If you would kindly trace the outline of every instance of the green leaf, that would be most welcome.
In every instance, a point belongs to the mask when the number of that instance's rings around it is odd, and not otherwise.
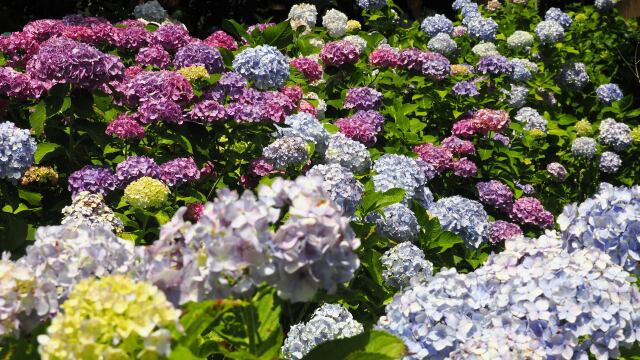
[[[170,360],[197,360],[206,359],[206,357],[200,357],[195,355],[187,348],[181,345],[179,345],[173,349],[172,350],[168,358]]]
[[[271,26],[265,29],[262,35],[265,41],[265,43],[279,48],[284,48],[293,41],[293,33],[289,21],[285,21],[273,26]]]
[[[42,196],[41,194],[37,192],[33,192],[22,189],[18,189],[18,193],[20,198],[25,201],[29,204],[33,206],[40,206],[41,204]]]
[[[303,359],[308,360],[324,360],[328,359],[335,360],[349,359],[350,360],[357,359],[361,360],[368,359],[389,360],[401,358],[405,354],[406,348],[403,342],[395,336],[383,331],[374,330],[349,338],[334,340],[323,343],[319,345],[306,355]]]
[[[40,164],[40,163],[46,155],[55,151],[60,147],[58,144],[52,143],[39,143],[37,146],[36,153],[35,151],[34,158],[35,164]]]
[[[30,115],[29,119],[30,125],[33,129],[36,135],[40,135],[43,131],[45,122],[47,117],[46,112],[46,105],[43,99],[35,107],[34,112]]]

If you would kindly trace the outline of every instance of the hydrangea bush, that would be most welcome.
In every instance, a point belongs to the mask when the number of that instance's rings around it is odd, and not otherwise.
[[[437,13],[412,23],[391,0],[359,0],[350,5],[361,14],[304,3],[293,5],[286,18],[247,26],[230,19],[209,35],[197,38],[154,0],[132,6],[132,18],[113,23],[102,18],[77,15],[31,21],[20,31],[0,36],[0,347],[3,358],[104,358],[349,358],[361,356],[388,359],[634,358],[640,354],[639,232],[640,116],[633,53],[640,40],[638,22],[619,17],[611,0],[538,10],[528,1],[452,2],[453,18]]]

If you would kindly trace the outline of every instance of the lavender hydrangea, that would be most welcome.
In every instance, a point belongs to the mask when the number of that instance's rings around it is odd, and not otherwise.
[[[17,128],[14,123],[7,121],[0,124],[0,179],[7,179],[11,181],[16,181],[21,178],[23,174],[33,163],[36,150],[36,144],[35,139],[30,136],[29,130]]]
[[[514,68],[513,64],[505,57],[501,55],[494,55],[481,58],[476,65],[476,69],[484,74],[488,74],[487,73],[495,75],[506,74],[511,74]]]
[[[619,151],[626,149],[632,143],[631,130],[628,125],[621,122],[617,122],[611,118],[606,118],[600,123],[598,141],[604,145],[611,146],[614,150]]]
[[[612,174],[617,172],[620,168],[622,164],[622,160],[618,154],[608,151],[604,151],[600,156],[599,163],[599,167],[600,171],[608,174]]]
[[[438,218],[443,229],[453,232],[460,236],[468,247],[478,248],[483,243],[488,240],[488,235],[489,225],[488,216],[481,204],[475,201],[457,195],[455,196],[443,198],[434,203],[428,210],[430,214]]]
[[[164,163],[159,166],[160,178],[163,182],[170,186],[175,186],[196,181],[200,178],[201,174],[193,158],[189,157],[190,158],[177,158]]]
[[[215,48],[202,43],[195,42],[182,47],[176,52],[173,62],[177,69],[188,67],[194,65],[201,65],[205,67],[209,73],[218,73],[224,71],[224,66],[220,52]]]
[[[118,181],[114,173],[110,169],[96,166],[87,165],[79,170],[72,173],[68,179],[68,189],[72,192],[72,196],[76,196],[79,192],[84,191],[105,195],[116,188]]]
[[[364,190],[364,186],[355,177],[353,173],[340,165],[336,164],[331,164],[327,165],[321,164],[313,166],[305,175],[310,177],[317,176],[323,178],[322,187],[326,193],[330,196],[332,201],[340,207],[345,216],[352,216],[362,201]]]
[[[369,153],[364,145],[347,137],[340,133],[330,135],[327,148],[324,155],[325,162],[328,164],[338,164],[357,174],[365,173],[371,166],[371,158]]]
[[[574,156],[583,158],[590,159],[595,155],[596,149],[596,142],[593,138],[587,137],[579,137],[572,141],[571,147],[571,151]]]
[[[287,59],[277,48],[269,45],[260,45],[255,47],[246,49],[237,54],[232,63],[234,70],[248,80],[252,81],[254,86],[260,89],[279,88],[289,79],[290,69]]]
[[[320,344],[330,340],[346,338],[355,336],[364,332],[363,325],[353,319],[352,315],[344,308],[337,304],[324,304],[314,311],[310,320],[306,323],[302,323],[296,324],[291,327],[282,347],[282,355],[287,360],[300,360],[314,348]]]
[[[124,187],[133,181],[145,176],[148,177],[159,179],[161,174],[160,168],[154,159],[144,156],[130,156],[116,166],[115,175],[117,179],[119,187]]]
[[[551,163],[549,163],[546,168],[546,169],[549,174],[554,180],[558,182],[562,182],[566,179],[567,173],[567,172],[563,165],[559,163],[555,162]]]
[[[476,84],[475,81],[468,81],[462,80],[455,84],[452,88],[453,92],[457,95],[462,96],[479,96],[480,93]]]
[[[524,124],[523,129],[530,131],[535,129],[541,131],[546,134],[547,130],[547,120],[539,114],[537,110],[529,107],[524,107],[519,109],[514,118],[517,122]]]
[[[498,27],[498,24],[492,19],[479,16],[471,18],[467,25],[470,37],[483,41],[487,41],[491,42],[495,40]]]
[[[380,258],[383,270],[382,276],[387,286],[397,289],[402,289],[416,282],[426,282],[431,278],[433,271],[433,264],[429,261],[425,259],[425,254],[417,247],[409,242],[402,242],[385,252]]]
[[[444,56],[438,53],[432,52],[426,52],[419,55],[418,63],[419,68],[423,75],[430,79],[438,81],[443,79],[450,74],[451,67],[448,59]]]
[[[174,51],[186,45],[192,41],[188,31],[184,25],[167,23],[160,26],[153,34],[152,44],[160,46],[169,51]]]
[[[553,44],[563,40],[564,36],[564,29],[561,24],[555,21],[551,20],[543,20],[536,26],[535,31],[536,36],[542,44],[547,45]]]
[[[576,62],[570,62],[563,65],[558,74],[557,79],[561,86],[566,89],[573,91],[577,91],[581,89],[589,83],[590,78],[586,70],[586,67],[584,63]]]
[[[626,187],[616,187],[607,183],[601,183],[596,194],[579,204],[575,203],[565,206],[562,213],[557,218],[565,248],[572,252],[582,249],[596,248],[608,254],[614,263],[635,274],[640,274],[640,236],[640,186]]]
[[[404,202],[408,203],[413,199],[419,187],[426,183],[428,179],[423,168],[419,165],[417,161],[406,156],[402,155],[388,153],[383,155],[374,162],[373,166],[373,170],[376,174],[372,178],[374,185],[375,191],[383,192],[393,188],[399,188],[405,190]]]
[[[263,155],[266,161],[272,164],[277,169],[285,169],[290,166],[300,165],[308,159],[309,155],[309,150],[307,144],[304,139],[296,136],[286,136],[278,139],[263,149]]]
[[[378,91],[372,88],[366,87],[359,87],[355,88],[350,88],[347,92],[344,103],[344,109],[370,110],[374,110],[378,108],[382,105],[383,95]]]
[[[367,146],[373,146],[377,141],[376,135],[383,130],[384,118],[379,112],[372,110],[360,110],[351,116],[351,117],[338,119],[335,124],[343,134],[352,139],[360,142]]]
[[[549,20],[554,21],[561,25],[565,30],[572,24],[572,20],[570,16],[558,8],[554,7],[550,7],[545,14],[545,20]]]
[[[485,182],[480,182],[475,185],[478,192],[480,201],[485,204],[492,206],[503,211],[509,212],[513,203],[514,199],[512,191],[508,186],[497,180],[492,180]]]
[[[429,37],[433,37],[440,33],[451,34],[453,30],[453,23],[445,15],[438,14],[431,16],[427,17],[422,21],[421,26],[422,31],[426,33]]]
[[[420,229],[415,213],[408,207],[401,203],[397,203],[382,208],[382,214],[375,212],[366,216],[365,220],[370,223],[375,223],[377,232],[380,236],[400,242],[409,241],[415,241],[419,235]]]
[[[446,56],[453,54],[457,49],[457,43],[451,38],[449,34],[443,33],[439,33],[433,37],[429,40],[427,46],[429,50],[442,54]]]
[[[606,104],[610,104],[614,102],[622,99],[623,95],[622,91],[617,84],[610,83],[608,84],[604,84],[599,86],[596,90],[596,94],[600,102]]]

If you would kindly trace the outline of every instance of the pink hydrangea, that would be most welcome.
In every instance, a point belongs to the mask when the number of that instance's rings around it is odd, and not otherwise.
[[[465,178],[475,176],[477,173],[477,167],[474,162],[465,157],[458,160],[454,161],[452,167],[454,175]]]
[[[550,212],[546,210],[538,199],[531,197],[522,197],[515,201],[512,207],[511,213],[510,215],[513,220],[524,225],[532,225],[544,228],[549,228],[553,226],[554,222],[554,217]]]
[[[153,33],[152,44],[160,46],[167,50],[174,51],[190,43],[192,39],[189,35],[188,31],[183,25],[177,24],[163,24]]]
[[[495,132],[500,132],[506,128],[510,121],[508,113],[502,110],[482,109],[475,112],[471,118],[471,122],[476,133],[486,134],[492,131]]]
[[[230,35],[223,31],[216,31],[204,40],[203,42],[208,45],[214,47],[226,49],[232,51],[238,50],[238,45],[234,38]]]
[[[326,43],[321,50],[320,57],[325,65],[334,66],[340,66],[346,64],[354,64],[359,60],[360,54],[359,50],[356,45],[355,45],[350,42],[342,40]]]
[[[445,148],[434,145],[430,143],[426,143],[415,146],[413,150],[418,154],[420,158],[430,165],[438,172],[442,172],[449,169],[453,166],[453,155],[450,150]]]
[[[188,114],[189,118],[193,121],[203,121],[209,123],[223,120],[227,118],[227,114],[224,106],[220,104],[214,100],[206,100],[198,102],[194,105],[192,109]]]
[[[303,96],[303,91],[301,87],[297,85],[292,85],[294,86],[286,86],[280,89],[280,92],[288,97],[291,101],[293,103],[297,105],[301,100]]]
[[[382,129],[382,124],[384,121],[384,117],[375,111],[359,111],[351,117],[337,120],[335,124],[344,135],[367,146],[371,146],[376,143],[377,139],[376,136]]]
[[[299,57],[301,58],[296,58],[290,61],[290,65],[300,71],[305,77],[309,82],[314,82],[322,78],[322,68],[320,64],[315,60],[309,57]]]
[[[121,139],[140,139],[144,137],[145,133],[144,127],[137,122],[133,117],[122,114],[115,119],[111,122],[108,125],[105,132],[109,135],[115,136]]]
[[[475,154],[475,148],[474,144],[470,141],[461,139],[455,136],[451,136],[446,138],[441,141],[441,146],[450,150],[453,154],[458,155],[471,155]]]
[[[127,27],[125,28],[113,28],[110,41],[113,45],[121,49],[138,50],[143,47],[147,46],[151,39],[151,34],[143,27]]]
[[[397,49],[392,47],[387,44],[382,44],[376,49],[370,53],[369,60],[370,64],[374,66],[385,67],[396,67],[400,66],[400,53]]]
[[[475,129],[472,122],[471,118],[466,118],[460,120],[453,124],[452,131],[452,135],[462,138],[469,138],[475,134]]]
[[[299,105],[299,110],[300,112],[304,112],[317,116],[317,109],[309,102],[305,100],[301,100],[300,104]]]

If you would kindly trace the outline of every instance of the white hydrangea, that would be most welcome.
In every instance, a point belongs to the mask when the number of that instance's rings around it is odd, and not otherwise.
[[[357,47],[361,53],[362,53],[367,46],[367,41],[360,36],[358,35],[349,35],[345,37],[342,39],[351,43]]]
[[[517,30],[511,35],[507,38],[507,45],[512,49],[516,50],[530,48],[533,44],[534,39],[533,35],[525,31]]]
[[[343,36],[347,31],[347,25],[348,17],[343,13],[335,9],[331,9],[326,12],[322,19],[322,24],[327,30],[327,32],[331,37],[336,38]]]
[[[331,135],[324,157],[327,164],[338,164],[352,171],[357,174],[361,174],[369,170],[371,163],[371,157],[366,147],[361,143],[353,140],[340,133]]]
[[[304,26],[307,32],[314,28],[317,20],[317,10],[315,6],[311,4],[305,3],[301,3],[299,4],[294,4],[291,8],[288,17],[292,26],[294,29],[300,26]]]
[[[497,49],[495,44],[491,42],[480,42],[472,48],[472,52],[480,57],[493,56],[500,55],[499,51]]]
[[[430,39],[427,45],[430,50],[441,54],[446,56],[454,53],[457,49],[457,43],[453,40],[449,34],[445,33],[439,33]]]

